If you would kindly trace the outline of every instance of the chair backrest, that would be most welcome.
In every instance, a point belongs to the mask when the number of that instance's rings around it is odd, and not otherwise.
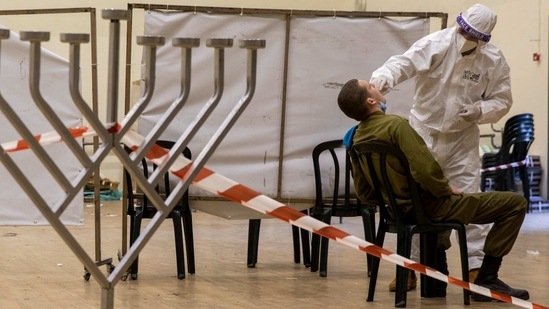
[[[400,149],[394,146],[384,142],[374,141],[366,141],[353,144],[352,151],[361,165],[362,170],[376,193],[380,210],[380,214],[386,218],[389,222],[393,221],[397,224],[408,225],[431,225],[432,223],[425,215],[422,202],[420,198],[420,191],[419,186],[412,177],[407,159]],[[393,168],[396,168],[394,159],[396,159],[401,168],[402,172],[407,184],[407,190],[401,190],[399,194],[395,193],[395,188],[402,188],[402,183],[395,183],[396,177],[390,173],[396,173]],[[412,214],[405,212],[402,208],[402,202],[408,202],[413,208]],[[403,191],[408,192],[404,196]],[[394,165],[389,166],[389,162]]]
[[[533,122],[533,114],[529,113],[521,113],[523,114],[518,114],[511,117],[506,121],[504,128],[504,130],[509,126],[511,126],[517,123],[526,123],[530,121]]]
[[[171,192],[171,183],[170,178],[175,178],[175,176],[171,175],[169,172],[164,175],[164,190],[167,197]],[[163,148],[167,149],[171,149],[175,144],[175,142],[171,141],[163,140],[159,140],[155,143]],[[189,148],[185,147],[182,152],[183,156],[188,159],[191,159],[191,152]],[[154,172],[158,166],[156,164],[152,164],[152,172]],[[148,169],[146,172],[144,169],[144,173],[148,178]]]
[[[324,203],[323,186],[323,179],[330,179],[331,191],[332,207],[343,206],[361,203],[351,191],[352,184],[351,165],[349,155],[342,140],[333,140],[320,143],[313,149],[312,156],[314,172],[315,186],[315,205],[319,206]],[[329,152],[331,160],[330,166],[321,166],[322,157],[327,157],[322,155]],[[341,185],[340,181],[341,177],[341,168],[344,168],[343,181],[343,202],[339,203],[341,197],[339,193]],[[337,153],[344,153],[345,161],[341,164]],[[337,216],[337,210],[334,209],[336,213],[333,216]],[[326,177],[328,172],[333,173]]]
[[[529,148],[534,139],[534,122],[533,115],[529,113],[515,115],[506,121],[502,135],[502,145],[500,151],[500,164],[513,163],[508,160],[525,160]]]
[[[138,188],[136,188],[136,192],[133,191],[133,183],[132,178],[128,171],[124,168],[125,176],[125,190],[128,190],[128,200],[133,201],[137,194],[141,200],[144,207],[149,206],[150,205],[148,197]],[[155,187],[156,192],[160,193],[162,196],[166,197],[170,195],[172,188],[172,182],[177,180],[168,172],[163,175],[163,181]],[[155,171],[158,166],[145,158],[142,158],[141,164],[143,175],[147,178]],[[155,143],[162,148],[171,149],[176,143],[172,141],[163,140],[159,140]],[[191,159],[191,150],[186,146],[182,153],[187,159]],[[188,189],[182,197],[182,201],[188,203]],[[151,211],[151,216],[157,210],[153,207],[148,207],[151,209],[144,209],[144,211]],[[129,205],[128,210],[130,214],[134,211],[132,205]],[[131,149],[126,147],[126,152],[131,153]],[[144,217],[148,217],[150,215],[144,215]]]

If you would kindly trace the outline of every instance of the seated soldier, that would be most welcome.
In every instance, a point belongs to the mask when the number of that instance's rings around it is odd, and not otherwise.
[[[405,118],[395,115],[387,115],[381,110],[386,100],[375,86],[363,80],[352,79],[343,86],[338,97],[338,105],[345,115],[360,122],[353,137],[353,143],[373,140],[385,142],[399,148],[408,159],[412,175],[420,187],[425,214],[433,221],[455,221],[463,223],[488,224],[493,222],[493,226],[487,236],[484,248],[485,255],[478,275],[474,283],[497,292],[525,300],[530,298],[527,290],[512,288],[498,278],[498,272],[502,262],[502,258],[510,252],[517,237],[526,213],[527,201],[523,196],[513,192],[490,192],[465,194],[450,185],[440,166],[434,158],[423,140],[409,124]],[[358,196],[364,203],[375,203],[375,197],[367,171],[363,171],[359,162],[352,160],[355,188]],[[492,301],[490,297],[473,293],[472,298],[477,301]],[[436,244],[443,249],[449,249],[449,240]],[[404,212],[413,212],[408,207]]]

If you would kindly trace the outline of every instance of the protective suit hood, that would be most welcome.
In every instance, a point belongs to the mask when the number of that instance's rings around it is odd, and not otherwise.
[[[492,10],[485,6],[481,4],[475,4],[468,9],[457,17],[456,21],[459,27],[467,33],[472,36],[484,42],[489,42],[491,38],[491,33],[495,26],[497,22],[497,16]]]

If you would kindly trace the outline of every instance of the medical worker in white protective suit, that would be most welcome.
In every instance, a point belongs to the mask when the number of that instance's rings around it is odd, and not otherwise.
[[[501,51],[489,42],[497,20],[496,14],[483,4],[475,4],[458,16],[456,26],[432,33],[418,40],[402,55],[393,56],[372,74],[371,81],[382,93],[389,92],[392,88],[408,79],[416,77],[414,101],[409,120],[414,129],[422,136],[431,151],[442,167],[451,184],[466,193],[478,192],[480,188],[479,124],[495,123],[507,114],[512,104],[510,77],[510,70]],[[484,241],[490,226],[468,225],[467,230],[470,274],[472,283],[482,262]],[[415,274],[411,275],[408,284],[409,289],[415,288]],[[438,252],[440,259],[445,259],[445,252]],[[395,281],[388,286],[393,290]]]

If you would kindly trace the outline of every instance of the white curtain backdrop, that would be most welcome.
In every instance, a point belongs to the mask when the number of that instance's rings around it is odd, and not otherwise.
[[[218,108],[189,145],[194,155],[198,154],[233,106],[244,94],[246,83],[246,52],[238,48],[238,39],[266,39],[267,48],[258,50],[257,88],[253,100],[207,164],[209,168],[264,194],[275,198],[277,191],[283,91],[283,83],[286,22],[285,16],[204,14],[200,13],[168,13],[152,11],[145,14],[145,34],[166,36],[166,45],[158,49],[156,89],[152,101],[139,120],[139,132],[146,133],[179,94],[180,64],[180,50],[170,45],[173,37],[197,37],[201,39],[201,46],[193,50],[191,93],[186,105],[162,138],[176,140],[213,93],[213,49],[205,47],[206,38],[233,38],[235,47],[225,50],[225,91]],[[283,198],[314,198],[314,184],[311,153],[314,146],[323,141],[341,138],[355,122],[339,111],[336,100],[341,85],[351,78],[369,79],[372,72],[393,54],[402,53],[416,40],[429,32],[429,20],[422,18],[397,21],[384,18],[308,17],[296,16],[291,18],[285,119],[284,152],[281,194]],[[411,107],[412,83],[406,82],[388,94],[388,112],[407,115]],[[191,186],[191,194],[204,196],[208,194]]]
[[[29,43],[20,41],[17,33],[11,32],[9,40],[3,40],[0,59],[1,64],[0,79],[0,90],[2,95],[15,111],[35,136],[54,129],[52,127],[33,101],[29,88]],[[71,100],[68,87],[68,62],[47,50],[42,49],[40,87],[42,96],[52,107],[67,126],[72,127],[82,125],[80,113]],[[46,225],[48,222],[2,164],[0,164],[0,225]],[[30,149],[12,153],[12,157],[49,205],[54,205],[65,193]],[[46,146],[46,150],[69,179],[74,179],[81,168],[79,163],[69,149],[63,144]],[[79,225],[83,223],[83,198],[81,193],[65,211],[61,217],[63,223],[69,225]],[[22,139],[5,116],[0,112],[0,143]]]

